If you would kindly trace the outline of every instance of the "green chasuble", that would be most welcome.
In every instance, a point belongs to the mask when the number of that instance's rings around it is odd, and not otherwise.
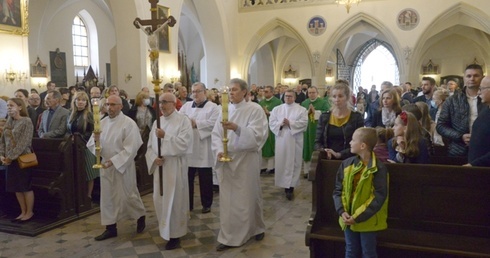
[[[267,158],[269,158],[274,157],[275,153],[275,138],[274,134],[270,131],[270,127],[268,137],[262,149],[262,157]],[[269,112],[273,110],[273,108],[282,104],[281,100],[274,96],[269,100],[265,99],[264,99],[258,103],[264,108],[265,107]],[[269,120],[269,116],[267,116],[268,121]]]
[[[312,154],[316,135],[316,131],[318,120],[313,120],[313,115],[309,115],[308,124],[307,129],[304,134],[303,160],[309,162],[307,161],[311,161]],[[307,99],[300,104],[308,110],[311,103],[316,111],[325,112],[331,108],[329,102],[322,98],[318,98],[313,102],[309,99]]]

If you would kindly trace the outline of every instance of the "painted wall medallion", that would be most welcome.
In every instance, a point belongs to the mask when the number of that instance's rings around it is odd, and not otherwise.
[[[419,23],[420,17],[418,13],[415,9],[407,8],[401,11],[397,16],[397,24],[400,29],[407,31],[414,29]]]
[[[327,26],[326,22],[324,18],[320,16],[314,16],[309,20],[307,25],[307,29],[310,34],[314,36],[318,36],[322,35],[325,31],[327,27]]]

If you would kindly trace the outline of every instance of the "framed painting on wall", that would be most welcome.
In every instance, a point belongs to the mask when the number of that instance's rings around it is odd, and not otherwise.
[[[170,39],[169,28],[166,24],[164,29],[160,31],[159,36],[159,49],[161,52],[165,52],[170,53]],[[160,5],[158,5],[158,18],[161,19],[166,19],[170,16],[169,9],[170,8]]]
[[[27,7],[27,0],[0,0],[0,32],[4,33],[20,35],[28,35],[28,29],[27,18],[28,14]]]
[[[37,57],[37,59],[35,63],[31,65],[31,77],[41,77],[46,78],[47,76],[47,65],[43,64],[39,57]]]

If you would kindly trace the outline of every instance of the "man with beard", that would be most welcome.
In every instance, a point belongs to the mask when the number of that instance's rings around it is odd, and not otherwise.
[[[435,118],[437,111],[437,107],[434,107],[436,106],[432,104],[432,96],[435,89],[436,88],[435,81],[432,77],[423,77],[422,79],[421,86],[423,95],[416,97],[413,101],[414,103],[419,102],[425,102],[430,108],[429,112],[432,120],[435,120]]]

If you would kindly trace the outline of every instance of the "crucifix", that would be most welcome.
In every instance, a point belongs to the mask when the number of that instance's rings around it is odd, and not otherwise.
[[[150,49],[150,54],[149,54],[151,66],[152,78],[153,78],[152,82],[154,85],[155,99],[159,102],[160,85],[162,81],[160,80],[159,75],[159,33],[167,26],[173,27],[175,25],[176,21],[174,17],[170,16],[167,18],[162,17],[158,17],[158,8],[157,4],[160,0],[148,0],[151,5],[150,12],[151,10],[151,19],[143,20],[136,18],[133,23],[136,28],[142,30],[146,34],[148,38],[148,42]],[[163,196],[163,180],[162,178],[163,170],[162,166],[159,166],[159,177],[160,195]],[[161,152],[161,140],[158,140],[158,157],[162,159]],[[157,128],[160,128],[160,120],[158,117],[156,120]]]

